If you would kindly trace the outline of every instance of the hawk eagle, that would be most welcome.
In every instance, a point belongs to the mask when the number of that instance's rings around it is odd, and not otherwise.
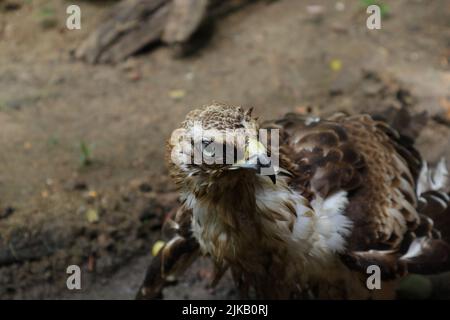
[[[153,261],[146,282],[155,284],[154,293],[148,293],[149,286],[143,286],[140,296],[150,296],[161,289],[165,280],[179,274],[200,254],[208,255],[215,262],[217,279],[229,268],[242,297],[278,299],[299,298],[342,298],[346,299],[393,298],[396,282],[409,272],[426,274],[450,270],[450,234],[443,232],[450,229],[450,198],[445,192],[448,172],[443,161],[433,170],[429,169],[414,147],[412,140],[400,134],[384,122],[367,115],[353,115],[337,114],[325,119],[289,114],[278,120],[259,123],[251,114],[251,110],[214,104],[190,112],[178,130],[182,139],[171,140],[168,144],[168,165],[170,173],[180,192],[181,205],[174,217],[166,222],[164,230],[171,238]],[[271,174],[261,174],[261,166],[270,167],[268,161],[270,138],[266,144],[247,137],[242,144],[227,148],[230,140],[224,140],[225,133],[239,140],[240,129],[258,130],[262,129],[279,132],[278,165]],[[223,159],[228,150],[234,150],[231,162],[213,163],[185,161],[193,158],[192,148],[209,158],[220,149]],[[188,136],[194,135],[199,122],[203,129],[220,133],[213,139],[201,140],[200,148],[188,141],[189,148],[180,148]],[[381,290],[370,290],[367,286],[367,271],[369,266],[377,266],[381,272]],[[248,158],[250,149],[256,154],[257,160]]]

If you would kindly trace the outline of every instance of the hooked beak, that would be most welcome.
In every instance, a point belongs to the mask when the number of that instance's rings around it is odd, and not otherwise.
[[[229,170],[243,169],[252,170],[256,172],[257,174],[261,174],[261,169],[264,168],[270,168],[271,166],[271,162],[269,158],[265,155],[260,155],[258,156],[256,155],[248,159],[248,161],[239,161],[229,168]],[[267,175],[275,185],[276,182],[276,175],[275,173]]]
[[[267,151],[264,145],[256,139],[250,138],[248,144],[244,153],[244,158],[238,161],[229,168],[229,170],[246,169],[255,171],[257,174],[261,174],[264,167],[266,169],[271,168],[273,173],[269,174],[263,174],[269,177],[274,184],[276,184],[276,175],[282,172],[287,175],[292,176],[290,172],[279,167],[276,173],[272,165],[271,159],[267,155]]]

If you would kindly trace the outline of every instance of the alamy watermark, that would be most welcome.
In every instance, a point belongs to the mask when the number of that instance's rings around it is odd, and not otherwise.
[[[377,265],[371,265],[367,267],[366,273],[371,275],[367,278],[366,283],[366,285],[369,290],[377,290],[381,289],[381,270],[379,266]]]
[[[77,5],[69,5],[66,10],[66,12],[68,16],[66,20],[66,25],[67,29],[72,30],[80,30],[81,28],[81,8]]]
[[[250,129],[229,129],[224,131],[220,131],[215,129],[203,129],[201,122],[196,122],[190,130],[182,129],[178,129],[173,132],[170,141],[173,146],[171,157],[172,162],[179,166],[194,165],[212,165],[216,164],[225,165],[229,165],[235,168],[258,168],[260,175],[273,175],[279,168],[279,129],[273,129],[269,130],[265,129],[254,130]],[[267,147],[270,143],[270,149]]]
[[[81,30],[81,8],[77,5],[71,4],[66,8],[66,12],[68,16],[66,20],[66,25],[67,29],[72,30]],[[377,29],[381,29],[381,21],[382,11],[379,5],[374,4],[368,6],[366,12],[371,15],[367,18],[366,23],[367,28],[371,30]]]
[[[369,30],[380,29],[381,29],[381,10],[380,6],[376,5],[370,5],[369,7],[368,5],[366,12],[371,15],[367,18],[366,23],[366,25]]]
[[[81,270],[79,266],[77,265],[71,265],[67,267],[66,272],[69,275],[66,281],[66,285],[69,290],[81,290]]]

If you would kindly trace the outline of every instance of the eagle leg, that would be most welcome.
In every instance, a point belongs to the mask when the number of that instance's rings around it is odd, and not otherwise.
[[[157,256],[153,258],[147,270],[145,278],[136,296],[136,300],[147,300],[160,299],[163,297],[162,292],[163,288],[167,285],[168,280],[175,278],[185,271],[199,255],[199,247],[197,241],[191,237],[186,239],[180,236],[176,236],[163,247],[159,252]]]

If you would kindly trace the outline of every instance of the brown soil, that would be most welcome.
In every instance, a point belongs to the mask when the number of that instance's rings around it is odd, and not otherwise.
[[[298,0],[260,1],[219,21],[210,44],[193,57],[174,60],[169,49],[161,47],[133,58],[121,64],[92,66],[72,60],[70,53],[101,20],[108,8],[107,1],[76,1],[82,7],[82,31],[65,30],[65,2],[54,0],[16,1],[0,1],[0,63],[0,298],[132,298],[144,274],[152,244],[159,236],[159,228],[164,217],[177,203],[172,183],[168,180],[163,158],[165,140],[190,109],[215,101],[254,107],[261,119],[273,118],[292,111],[324,114],[338,110],[350,112],[375,112],[405,106],[415,113],[425,110],[431,115],[445,117],[450,108],[450,9],[446,0],[389,2],[390,15],[382,19],[382,30],[367,30],[365,22],[367,15],[360,1],[342,1],[346,9],[338,10],[337,1],[313,1],[321,5],[322,13],[311,13],[308,7],[309,1]],[[206,261],[199,261],[179,284],[165,290],[168,298],[215,298],[236,296],[227,278],[215,292],[204,288],[209,275]],[[418,145],[427,160],[434,162],[443,156],[450,160],[450,130],[447,125],[430,120],[418,139]],[[65,290],[66,266],[79,263],[85,272],[82,292],[74,294]],[[82,143],[90,150],[90,165],[82,164]],[[2,8],[5,2],[20,2],[19,8]]]

